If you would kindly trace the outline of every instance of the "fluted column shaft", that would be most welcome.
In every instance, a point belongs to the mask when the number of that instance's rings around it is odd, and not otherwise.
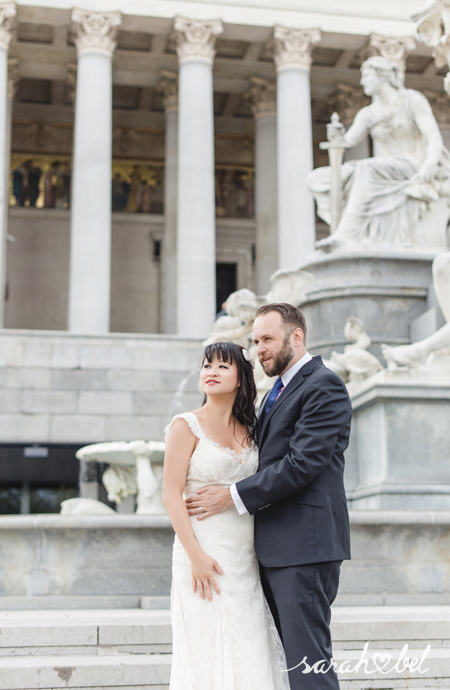
[[[176,17],[174,24],[178,44],[177,49],[179,61],[178,186],[177,247],[177,333],[184,336],[205,337],[212,328],[216,307],[215,262],[215,211],[214,154],[213,91],[212,69],[215,39],[223,30],[221,21],[199,21]]]
[[[72,15],[78,56],[73,165],[73,178],[71,224],[71,246],[68,326],[70,331],[86,333],[100,333],[109,331],[110,315],[111,237],[112,104],[112,57],[115,46],[115,36],[121,20],[120,13],[100,13],[82,10],[73,10]]]
[[[177,333],[177,312],[176,308],[177,294],[177,187],[178,165],[178,76],[165,71],[158,86],[158,90],[162,98],[165,108],[165,190],[164,207],[165,225],[162,255],[162,333],[173,334]]]
[[[276,86],[275,82],[258,78],[252,78],[252,85],[246,96],[255,118],[255,209],[256,231],[256,294],[266,294],[270,288],[270,277],[278,268],[277,196],[277,131],[276,108]]]
[[[278,260],[280,268],[296,268],[315,247],[315,219],[313,199],[306,185],[306,177],[313,168],[313,140],[311,110],[310,77],[311,52],[313,45],[320,40],[320,30],[299,30],[275,27],[274,31],[275,61],[277,69],[277,108],[278,204]]]
[[[9,79],[8,70],[8,53],[17,11],[15,2],[0,3],[0,327],[4,327],[5,299],[6,270],[7,236],[7,226],[9,207],[9,172],[10,166],[11,144],[12,101],[13,94],[9,93],[8,84]]]

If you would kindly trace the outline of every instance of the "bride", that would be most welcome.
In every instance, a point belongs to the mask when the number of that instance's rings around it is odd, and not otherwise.
[[[203,406],[197,410],[175,416],[167,428],[163,496],[164,503],[176,533],[173,550],[173,576],[171,598],[171,610],[173,634],[173,653],[170,690],[290,690],[283,648],[260,583],[258,561],[254,549],[253,515],[247,514],[239,517],[230,494],[230,507],[222,513],[209,516],[209,520],[189,516],[184,499],[200,487],[212,484],[228,486],[255,473],[258,467],[258,454],[255,442],[256,430],[255,402],[257,394],[253,374],[254,363],[245,349],[233,343],[219,342],[206,346],[200,376],[201,387],[205,395]]]

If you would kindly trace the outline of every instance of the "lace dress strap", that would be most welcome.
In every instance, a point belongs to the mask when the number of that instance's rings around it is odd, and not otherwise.
[[[165,438],[167,438],[167,434],[174,421],[178,418],[183,418],[188,424],[190,429],[195,436],[199,439],[205,439],[205,434],[202,428],[196,415],[190,411],[186,413],[182,413],[174,416],[172,420],[169,425],[165,429]]]

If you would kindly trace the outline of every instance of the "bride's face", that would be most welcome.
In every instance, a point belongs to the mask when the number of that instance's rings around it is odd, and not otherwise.
[[[238,375],[238,371],[236,363],[232,363],[226,362],[214,356],[211,362],[205,359],[200,373],[200,383],[202,391],[208,396],[213,395],[235,394],[239,386]]]

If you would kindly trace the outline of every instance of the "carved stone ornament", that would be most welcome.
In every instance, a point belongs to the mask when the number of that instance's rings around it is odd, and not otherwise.
[[[274,60],[276,65],[277,71],[294,67],[299,67],[308,71],[310,70],[312,59],[312,48],[321,40],[321,33],[318,28],[312,29],[291,29],[280,26],[275,26],[273,34],[273,46]]]
[[[352,123],[357,112],[362,108],[370,104],[371,100],[364,92],[362,86],[354,86],[342,83],[337,83],[337,91],[331,95],[328,101],[328,105],[331,113],[336,111],[339,115],[342,123]]]
[[[397,65],[399,69],[399,74],[404,77],[406,65],[406,60],[407,54],[413,51],[415,47],[415,41],[412,36],[400,37],[389,37],[376,34],[372,34],[370,38],[370,47],[372,50],[372,54],[380,55],[382,57]]]
[[[79,56],[85,53],[95,53],[106,54],[111,57],[116,46],[116,39],[119,28],[122,22],[121,14],[118,12],[97,12],[76,8],[72,10],[72,32]]]
[[[434,115],[439,125],[446,125],[450,124],[450,97],[447,93],[428,90],[423,90],[423,94],[427,97],[431,106]]]
[[[414,16],[412,18],[418,22],[416,29],[418,38],[426,45],[435,49],[433,54],[437,68],[441,68],[446,65],[450,66],[450,0],[438,0],[435,2],[429,3],[425,11]],[[448,72],[444,80],[444,87],[447,93],[450,94],[450,80]]]
[[[189,60],[198,60],[205,61],[212,64],[215,54],[215,44],[217,36],[223,32],[223,25],[221,20],[216,20],[206,21],[176,17],[174,21],[174,26],[177,48],[177,53],[180,64]]]
[[[15,25],[15,21],[17,13],[16,2],[2,2],[0,5],[0,47],[7,51],[8,49],[14,33]]]
[[[16,92],[19,84],[20,79],[19,58],[8,58],[8,85],[7,90],[8,98],[14,98]]]
[[[158,94],[163,102],[166,113],[167,112],[178,110],[178,74],[167,70],[161,70],[161,78],[156,88]]]
[[[259,117],[267,115],[276,116],[276,80],[268,80],[257,77],[251,77],[250,80],[252,85],[245,95],[245,98],[255,117]]]

